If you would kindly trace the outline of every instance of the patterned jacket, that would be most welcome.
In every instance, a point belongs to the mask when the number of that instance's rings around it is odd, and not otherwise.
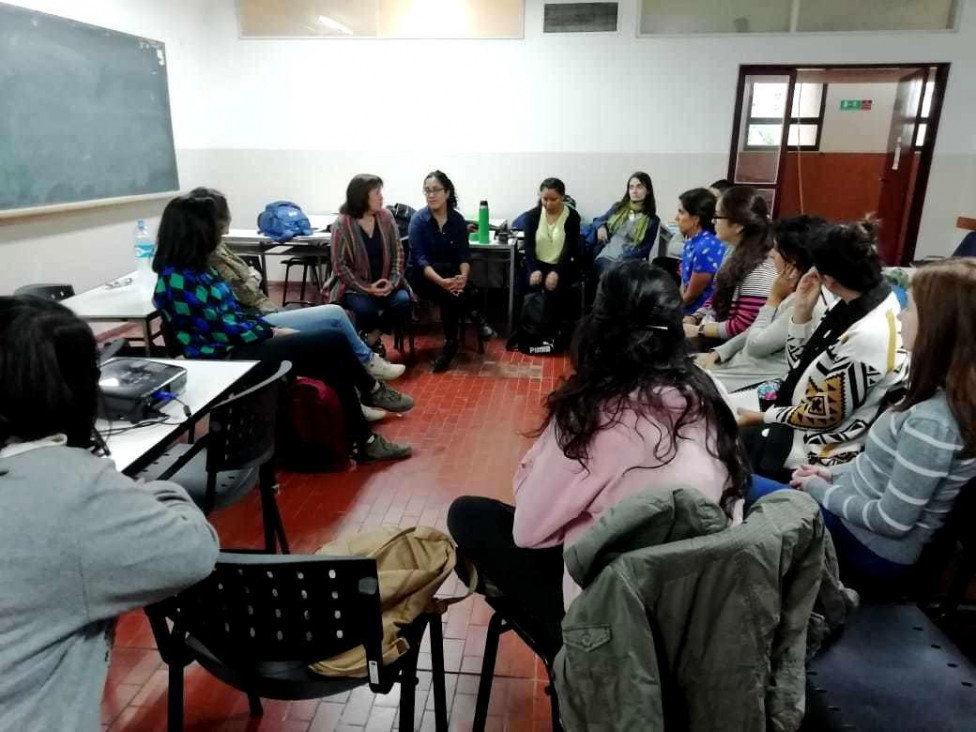
[[[908,356],[902,345],[898,315],[901,309],[894,293],[859,320],[810,364],[797,383],[790,406],[772,407],[763,414],[765,423],[780,423],[794,428],[793,450],[786,462],[787,469],[807,463],[829,466],[849,462],[862,450],[868,430],[878,415],[886,394],[907,379]],[[800,361],[805,344],[819,325],[814,319],[800,326],[790,321],[786,345],[787,362],[791,368]]]
[[[346,292],[368,294],[366,287],[372,283],[369,258],[357,220],[342,213],[333,224],[331,244],[331,258],[333,274],[323,288],[322,295],[326,302],[339,304]],[[376,214],[376,226],[378,226],[383,246],[383,266],[381,278],[389,280],[394,290],[404,287],[413,294],[404,276],[405,258],[396,223],[392,215],[387,210],[383,209]]]

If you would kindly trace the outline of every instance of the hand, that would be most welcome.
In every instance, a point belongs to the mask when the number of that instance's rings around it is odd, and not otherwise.
[[[788,297],[795,289],[799,280],[799,275],[795,266],[788,264],[779,274],[772,287],[770,293],[767,303],[777,305]]]
[[[812,316],[812,312],[821,291],[822,280],[819,274],[815,269],[811,269],[800,279],[796,289],[794,298],[793,321],[798,324],[808,323]]]
[[[790,483],[791,486],[800,490],[805,490],[809,480],[815,477],[820,478],[829,483],[833,483],[833,477],[829,470],[822,467],[810,465],[804,465],[797,469],[793,474]]]
[[[685,324],[693,324],[698,325],[698,320],[694,315],[689,315],[684,317],[682,322]]]
[[[461,272],[455,276],[455,280],[459,283],[460,289],[463,290],[467,286],[469,279],[469,273]]]
[[[535,271],[531,273],[529,280],[529,285],[533,287],[539,286],[542,281],[542,275],[541,271]]]
[[[545,288],[550,291],[553,291],[557,288],[559,279],[558,272],[552,271],[546,276],[545,283]]]
[[[693,338],[697,338],[700,334],[699,333],[699,325],[692,323],[684,323],[683,325],[685,337],[689,339]]]
[[[737,423],[740,428],[744,428],[759,425],[764,423],[764,417],[761,412],[739,408],[738,411]]]
[[[712,351],[700,354],[696,357],[696,361],[699,367],[707,370],[715,366],[719,361],[719,354],[715,351]]]
[[[606,242],[609,236],[607,226],[601,225],[597,231],[597,238],[599,242]]]
[[[374,295],[378,297],[384,297],[390,294],[393,289],[392,283],[386,279],[379,279],[371,285],[371,289]]]
[[[273,337],[284,336],[294,334],[299,332],[298,330],[290,328],[284,327],[279,327],[277,328],[273,328]]]

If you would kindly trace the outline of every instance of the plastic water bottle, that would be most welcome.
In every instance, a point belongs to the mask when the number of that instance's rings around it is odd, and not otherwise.
[[[489,243],[490,236],[489,225],[489,209],[487,200],[482,200],[480,203],[478,217],[478,242],[484,244]]]
[[[152,280],[152,263],[155,250],[155,245],[152,236],[151,236],[145,219],[139,219],[137,223],[134,242],[134,248],[136,260],[136,276],[139,282]]]

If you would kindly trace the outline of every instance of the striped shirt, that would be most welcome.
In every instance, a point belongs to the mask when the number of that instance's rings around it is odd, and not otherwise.
[[[777,272],[771,260],[767,258],[743,279],[741,283],[735,290],[727,319],[716,323],[718,332],[717,337],[722,340],[727,340],[745,331],[753,323],[764,304],[777,277]],[[711,299],[698,314],[705,313],[704,322],[715,322],[711,308]]]
[[[976,476],[976,459],[962,459],[963,440],[959,426],[948,405],[944,392],[940,390],[936,395],[904,412],[886,411],[870,429],[864,450],[852,463],[831,468],[834,479],[831,484],[817,477],[808,481],[806,491],[827,510],[839,516],[854,536],[876,555],[893,562],[909,565],[917,561],[923,547],[944,523],[962,486]]]

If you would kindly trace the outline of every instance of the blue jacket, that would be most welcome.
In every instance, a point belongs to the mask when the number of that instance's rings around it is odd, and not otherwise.
[[[658,239],[660,228],[660,219],[656,215],[651,217],[643,239],[638,246],[626,251],[625,258],[630,259],[648,259],[652,248]],[[605,225],[620,204],[614,204],[605,214],[594,219],[589,226],[582,230],[587,250],[595,260],[605,244],[597,240],[597,232],[601,225]]]

